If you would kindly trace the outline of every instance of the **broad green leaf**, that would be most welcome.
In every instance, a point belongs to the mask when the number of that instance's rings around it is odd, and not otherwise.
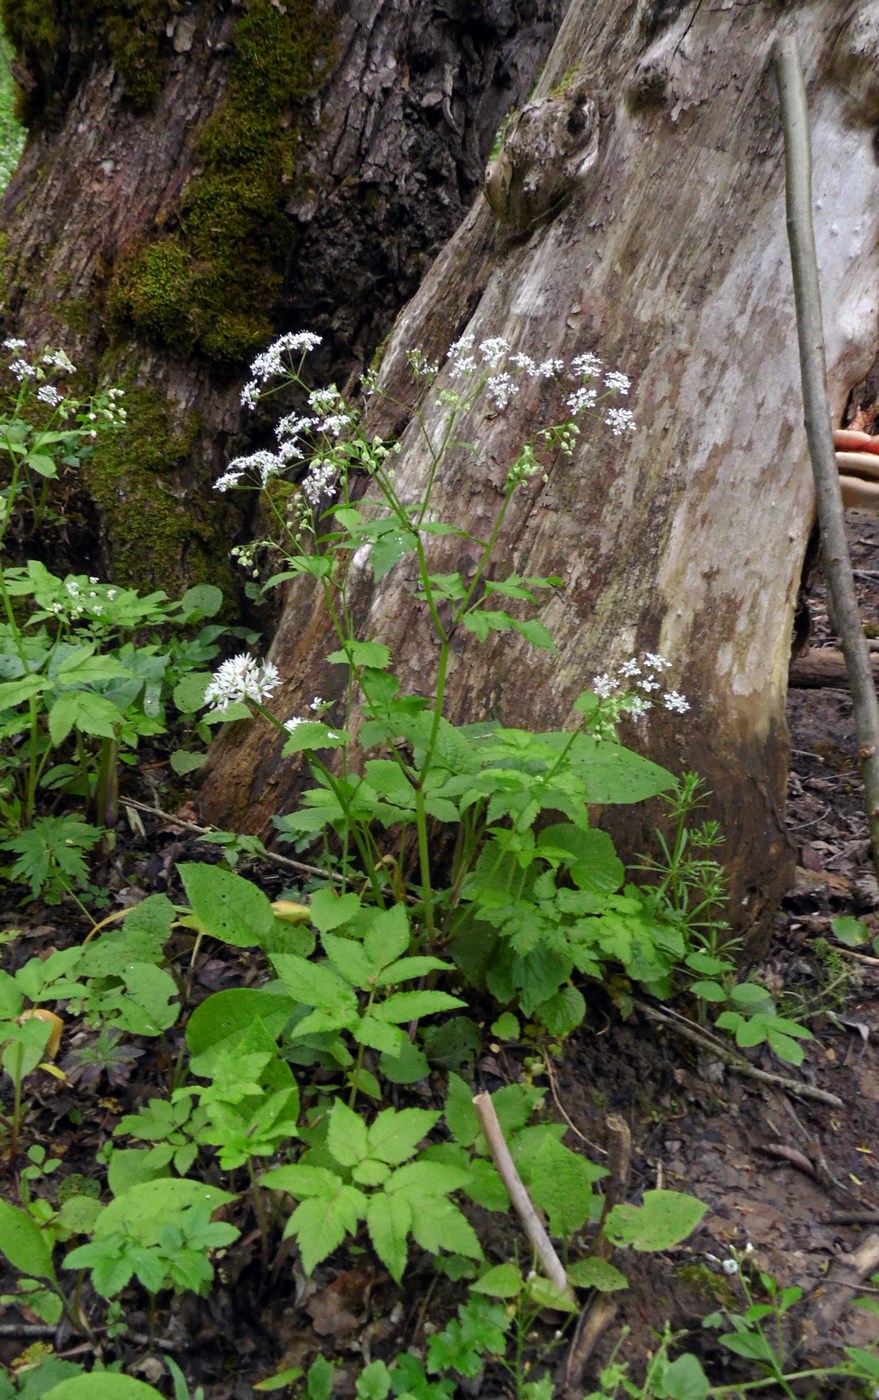
[[[397,993],[373,1007],[372,1014],[375,1019],[394,1024],[400,1024],[442,1011],[467,1005],[461,999],[444,992],[426,990]]]
[[[285,1237],[294,1234],[299,1245],[303,1270],[309,1276],[316,1266],[340,1245],[347,1234],[356,1232],[358,1222],[366,1213],[367,1197],[354,1187],[345,1185],[340,1182],[332,1195],[311,1197],[300,1202],[293,1213],[284,1232]]]
[[[122,715],[119,709],[107,699],[90,691],[64,691],[49,709],[48,722],[50,736],[54,745],[59,746],[74,729],[83,734],[111,739],[115,738],[118,728],[122,721]]]
[[[275,916],[268,897],[253,883],[221,867],[204,863],[180,863],[177,868],[200,931],[229,945],[240,947],[258,946],[273,936],[275,931]]]
[[[366,1212],[367,1229],[376,1252],[397,1283],[401,1282],[407,1259],[407,1237],[412,1225],[412,1209],[405,1197],[378,1193],[370,1198]]]
[[[444,1163],[421,1159],[407,1162],[396,1170],[386,1183],[385,1189],[390,1195],[401,1191],[413,1203],[424,1202],[462,1188],[469,1183],[469,1172]]]
[[[594,1257],[577,1261],[567,1267],[567,1278],[575,1287],[592,1288],[602,1292],[609,1292],[628,1288],[628,1282],[624,1274],[608,1262],[600,1258]]]
[[[367,1132],[368,1155],[392,1166],[399,1166],[413,1156],[420,1142],[426,1137],[440,1117],[438,1113],[415,1108],[405,1109],[399,1111],[389,1108],[380,1113]]]
[[[414,1200],[408,1197],[413,1207],[412,1235],[416,1242],[431,1253],[438,1254],[442,1251],[459,1254],[467,1258],[481,1261],[484,1257],[481,1245],[472,1226],[457,1206],[445,1197],[433,1196]]]
[[[113,657],[107,656],[88,654],[87,649],[79,649],[60,662],[57,669],[58,681],[66,685],[90,685],[108,680],[131,677],[132,672]]]
[[[329,932],[351,921],[357,914],[362,906],[358,894],[348,893],[340,895],[329,889],[315,891],[309,906],[310,920],[321,933]]]
[[[356,667],[363,666],[378,670],[386,670],[390,663],[390,649],[382,643],[352,640],[344,643],[343,648],[328,655],[326,659],[331,664],[349,664]]]
[[[525,1130],[519,1134],[513,1148],[514,1159],[530,1191],[535,1204],[548,1214],[550,1234],[567,1239],[589,1219],[593,1196],[593,1184],[607,1174],[605,1170],[565,1147],[541,1125]]]
[[[357,988],[366,989],[371,984],[375,969],[362,943],[355,939],[331,934],[323,934],[321,940],[326,955],[333,967],[348,983]]]
[[[397,1054],[382,1053],[379,1067],[382,1074],[391,1084],[406,1085],[416,1083],[427,1077],[430,1071],[429,1063],[423,1051],[412,1043],[407,1036],[403,1036],[402,1046]]]
[[[161,1392],[141,1381],[115,1373],[93,1373],[68,1378],[42,1395],[42,1400],[161,1400]]]
[[[174,1178],[161,1178],[133,1186],[111,1202],[103,1209],[95,1225],[94,1240],[103,1239],[118,1231],[132,1234],[147,1246],[157,1243],[159,1229],[177,1212],[191,1205],[207,1205],[213,1210],[236,1199],[234,1194],[195,1180]]]
[[[296,1005],[288,995],[277,995],[265,988],[234,988],[211,995],[194,1010],[186,1026],[186,1040],[193,1058],[190,1066],[194,1074],[210,1076],[213,1064],[224,1050],[233,1051],[245,1036],[255,1020],[261,1021],[273,1041],[278,1037]]]
[[[587,802],[591,804],[613,804],[618,805],[638,802],[657,795],[675,786],[675,778],[667,770],[618,744],[581,735],[572,744],[569,754],[569,762],[585,783]],[[560,735],[564,744],[570,740],[570,735]]]
[[[409,948],[410,936],[408,917],[405,906],[400,902],[390,908],[376,913],[364,940],[364,946],[376,970],[386,967],[402,957]],[[421,975],[413,972],[412,976]]]
[[[586,1002],[581,992],[573,986],[567,986],[562,988],[550,998],[537,1006],[534,1011],[535,1018],[555,1037],[564,1037],[570,1034],[584,1019],[586,1012]]]
[[[208,584],[199,584],[188,588],[180,601],[180,610],[185,617],[191,618],[194,613],[198,613],[203,617],[211,617],[216,615],[222,606],[223,600],[222,590],[214,585]]]
[[[517,1298],[524,1288],[524,1282],[517,1266],[510,1262],[506,1262],[491,1268],[471,1285],[471,1292],[478,1293],[497,1298]]]
[[[13,709],[26,700],[52,687],[52,682],[45,676],[31,674],[20,679],[0,683],[0,710]]]
[[[314,1007],[325,1014],[326,1028],[346,1026],[352,1018],[357,1018],[359,1009],[356,994],[332,967],[312,963],[294,954],[274,954],[272,961],[283,983],[300,1003]],[[303,1022],[297,1029],[303,1034],[312,1033],[305,1030]]]
[[[670,1362],[666,1362],[659,1378],[663,1388],[662,1392],[667,1400],[706,1400],[712,1389],[699,1360],[691,1353],[687,1353]]]
[[[50,1244],[46,1236],[31,1216],[5,1201],[0,1200],[0,1250],[14,1267],[27,1276],[55,1281],[55,1273],[52,1261]]]
[[[664,1190],[645,1191],[641,1207],[623,1204],[612,1207],[605,1223],[604,1235],[617,1247],[630,1247],[643,1252],[669,1249],[686,1238],[699,1223],[708,1209],[706,1204],[687,1194]]]
[[[353,1167],[369,1155],[366,1124],[361,1116],[348,1107],[343,1100],[337,1099],[330,1114],[327,1141],[327,1147],[337,1162],[346,1167]]]
[[[294,728],[288,730],[288,736],[281,751],[284,757],[304,751],[330,749],[342,747],[349,741],[350,736],[346,730],[334,730],[319,720],[302,720],[296,724]]]

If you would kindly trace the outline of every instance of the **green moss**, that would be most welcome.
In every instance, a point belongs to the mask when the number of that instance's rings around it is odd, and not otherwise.
[[[228,537],[211,520],[212,499],[182,498],[173,486],[175,474],[188,478],[192,450],[202,426],[198,417],[187,421],[185,431],[169,428],[170,406],[163,396],[155,391],[126,385],[127,428],[120,434],[104,437],[85,469],[85,481],[109,530],[108,549],[113,562],[113,577],[122,584],[142,589],[163,588],[173,597],[194,583],[210,582],[218,585],[231,603],[241,586],[228,562]]]
[[[676,1269],[675,1276],[678,1282],[689,1290],[701,1300],[710,1304],[713,1308],[733,1306],[736,1298],[735,1291],[726,1277],[713,1272],[709,1266],[704,1264],[687,1264]]]
[[[194,154],[202,172],[190,182],[153,244],[131,248],[116,269],[110,295],[110,310],[118,323],[130,323],[142,333],[178,351],[199,351],[215,362],[238,363],[273,334],[269,313],[281,286],[280,268],[290,248],[291,224],[284,207],[290,197],[302,131],[302,99],[313,90],[330,55],[330,33],[326,19],[315,15],[313,0],[288,0],[282,8],[267,0],[244,0],[244,12],[235,25],[226,98],[201,132]]]
[[[93,0],[86,8],[101,22],[113,63],[125,85],[127,95],[138,108],[145,109],[151,105],[160,90],[164,74],[162,43],[173,10],[169,0]]]

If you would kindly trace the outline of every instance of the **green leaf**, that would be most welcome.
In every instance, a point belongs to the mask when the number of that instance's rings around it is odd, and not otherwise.
[[[364,940],[364,947],[376,970],[387,968],[402,957],[409,947],[410,933],[407,911],[403,903],[396,903],[386,910],[380,911],[375,914]],[[408,976],[420,976],[421,972],[411,971]]]
[[[869,941],[871,935],[869,930],[862,921],[851,916],[840,916],[831,920],[831,929],[836,939],[847,947],[856,948]]]
[[[341,1100],[337,1099],[330,1114],[327,1141],[327,1147],[334,1158],[341,1166],[352,1167],[366,1158],[369,1153],[367,1142],[367,1128],[362,1118]]]
[[[346,730],[335,730],[319,720],[302,720],[296,723],[295,727],[288,730],[288,736],[281,751],[285,757],[304,751],[330,749],[342,747],[349,741],[350,736]]]
[[[92,1372],[67,1379],[46,1392],[42,1392],[42,1400],[161,1400],[161,1393],[151,1386],[138,1380],[115,1373],[102,1373]]]
[[[122,713],[112,702],[90,691],[63,692],[49,709],[48,722],[50,736],[53,744],[59,746],[73,730],[93,736],[113,739],[122,720]]]
[[[363,666],[378,670],[386,670],[390,663],[390,649],[383,644],[375,642],[348,640],[343,643],[343,648],[328,655],[326,659],[329,663],[349,665],[356,667]]]
[[[218,613],[223,603],[223,594],[221,589],[212,584],[198,584],[188,588],[180,601],[180,611],[187,620],[193,620],[193,615],[197,613],[202,617],[212,617]]]
[[[310,1197],[302,1201],[293,1213],[284,1232],[286,1236],[294,1234],[299,1245],[303,1270],[309,1276],[315,1267],[343,1242],[346,1235],[355,1233],[359,1221],[366,1213],[367,1197],[357,1189],[339,1182],[332,1194]]]
[[[294,954],[273,954],[272,961],[282,981],[298,1001],[314,1007],[327,1014],[337,1027],[345,1026],[358,1015],[359,1009],[356,995],[349,985],[330,967],[312,963]]]
[[[236,1199],[234,1194],[195,1180],[174,1178],[162,1178],[133,1186],[106,1206],[96,1222],[93,1239],[100,1240],[120,1231],[130,1233],[146,1246],[158,1243],[158,1233],[168,1218],[187,1207],[194,1205],[208,1206],[213,1210]]]
[[[592,1257],[577,1261],[567,1267],[567,1278],[575,1287],[592,1288],[602,1292],[608,1292],[628,1288],[628,1281],[623,1273],[605,1260],[596,1257]]]
[[[396,993],[373,1007],[372,1014],[375,1019],[394,1024],[399,1024],[441,1011],[448,1010],[467,1005],[464,1001],[447,993],[426,990]]]
[[[369,1200],[366,1213],[367,1229],[376,1252],[397,1283],[401,1282],[407,1259],[407,1236],[411,1228],[413,1214],[411,1205],[404,1196],[378,1193]]]
[[[264,1026],[273,1044],[289,1018],[295,1003],[288,995],[277,995],[265,988],[234,988],[211,995],[194,1010],[186,1026],[186,1041],[193,1058],[190,1067],[193,1073],[209,1077],[213,1066],[224,1050],[234,1051],[257,1019]]]
[[[686,1238],[699,1223],[708,1209],[706,1204],[687,1194],[664,1190],[644,1191],[642,1207],[624,1204],[612,1208],[605,1223],[604,1234],[616,1247],[630,1247],[643,1252],[669,1249]]]
[[[202,863],[180,863],[177,868],[200,931],[228,945],[239,947],[258,946],[275,935],[275,916],[268,898],[255,884],[219,866]]]
[[[564,1147],[542,1124],[520,1132],[513,1146],[513,1156],[537,1206],[548,1213],[550,1233],[568,1239],[589,1218],[593,1199],[593,1184],[607,1174],[606,1170]]]
[[[47,677],[33,674],[18,679],[0,683],[0,710],[6,710],[15,708],[24,701],[52,687],[52,683]]]
[[[358,894],[350,893],[339,895],[329,888],[315,891],[309,906],[310,920],[321,933],[329,932],[351,921],[358,913],[361,907],[361,902]]]
[[[172,769],[177,776],[183,776],[198,769],[204,765],[207,760],[207,753],[199,753],[182,750],[175,750],[170,755],[169,761]]]
[[[435,1112],[412,1108],[398,1111],[389,1107],[379,1114],[369,1129],[367,1135],[368,1155],[392,1166],[398,1166],[413,1156],[419,1144],[436,1123],[440,1115]]]
[[[381,1055],[379,1068],[383,1076],[392,1084],[405,1085],[416,1083],[427,1077],[430,1071],[429,1062],[422,1051],[404,1036],[400,1052],[395,1055],[386,1052]]]
[[[581,992],[572,985],[562,988],[550,998],[537,1006],[534,1011],[534,1016],[553,1036],[564,1037],[570,1034],[584,1019],[586,1012],[586,1002]]]
[[[586,787],[585,800],[591,804],[628,804],[642,801],[674,787],[676,779],[667,770],[618,744],[581,734],[570,747],[569,760],[572,768],[582,777]],[[561,738],[566,744],[571,736],[562,734]]]
[[[0,1249],[13,1267],[31,1277],[47,1279],[54,1282],[56,1277],[52,1261],[50,1244],[47,1237],[30,1215],[0,1199]]]
[[[692,1353],[687,1353],[670,1362],[666,1362],[659,1378],[662,1386],[662,1391],[656,1391],[667,1400],[707,1400],[711,1390],[710,1383],[698,1359]]]
[[[506,1262],[490,1269],[471,1285],[471,1292],[478,1293],[497,1298],[517,1298],[524,1288],[524,1282],[517,1266],[510,1262]]]

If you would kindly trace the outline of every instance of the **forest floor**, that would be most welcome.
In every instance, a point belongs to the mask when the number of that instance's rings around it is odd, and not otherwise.
[[[633,1135],[628,1197],[658,1186],[686,1191],[707,1203],[710,1212],[684,1245],[663,1255],[628,1253],[625,1266],[631,1289],[613,1296],[615,1315],[607,1318],[593,1349],[566,1362],[577,1388],[565,1391],[561,1382],[572,1333],[556,1338],[557,1319],[536,1319],[528,1341],[535,1360],[554,1369],[557,1396],[589,1393],[615,1346],[637,1375],[666,1320],[717,1380],[734,1386],[740,1376],[700,1324],[708,1312],[740,1303],[740,1278],[722,1270],[731,1251],[753,1246],[755,1265],[780,1283],[804,1289],[798,1334],[805,1354],[832,1364],[843,1342],[866,1345],[875,1341],[876,1317],[847,1307],[855,1291],[845,1279],[846,1257],[879,1237],[879,962],[834,944],[829,923],[838,915],[855,914],[879,934],[879,893],[870,861],[850,700],[846,690],[791,690],[789,706],[792,758],[788,820],[797,863],[796,881],[777,916],[772,944],[756,974],[773,991],[780,1013],[807,1024],[814,1035],[800,1069],[785,1066],[764,1050],[748,1052],[751,1065],[836,1097],[839,1107],[745,1075],[637,1011],[626,1021],[597,1009],[542,1082],[571,1127],[566,1142],[600,1163],[606,1159],[611,1114],[623,1116]],[[124,1357],[124,1371],[172,1393],[161,1354],[171,1354],[206,1400],[255,1400],[253,1381],[286,1367],[309,1364],[319,1349],[340,1365],[333,1395],[350,1396],[364,1361],[423,1346],[426,1327],[444,1325],[461,1293],[427,1267],[412,1266],[403,1296],[367,1254],[339,1251],[308,1280],[287,1261],[268,1289],[256,1290],[256,1239],[242,1239],[219,1269],[217,1285],[206,1299],[189,1294],[160,1307],[154,1320],[158,1343],[150,1341],[151,1319],[135,1298],[125,1312],[131,1330],[104,1354]],[[130,1079],[107,1091],[46,1080],[36,1094],[31,1129],[68,1171],[90,1170],[96,1146],[157,1078],[152,1041]],[[10,1366],[26,1345],[39,1340],[85,1362],[89,1345],[20,1311],[8,1298],[0,1304],[0,1362]],[[879,620],[879,520],[851,515],[851,543],[867,625]],[[175,861],[204,858],[205,848],[171,826],[153,822],[142,874],[160,887]],[[22,957],[63,940],[61,911],[48,910],[32,921],[14,915],[25,937]],[[522,1074],[514,1053],[492,1046],[476,1064],[476,1078],[489,1090]],[[489,1368],[477,1382],[461,1382],[456,1393],[486,1398],[516,1395],[508,1380]],[[834,644],[819,579],[812,598],[813,646]],[[206,990],[226,985],[229,966],[206,958],[197,977]],[[496,1241],[484,1240],[491,1262],[510,1257],[511,1222],[505,1219]],[[78,1097],[89,1099],[88,1134],[76,1126]],[[0,1296],[13,1281],[0,1270]],[[428,1082],[419,1102],[432,1107]],[[838,1382],[823,1394],[847,1395]]]

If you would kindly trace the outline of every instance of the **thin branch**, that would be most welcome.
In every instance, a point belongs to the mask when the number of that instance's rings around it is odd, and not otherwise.
[[[490,1093],[479,1093],[473,1099],[492,1158],[519,1219],[547,1277],[560,1292],[574,1302],[574,1295],[559,1257],[539,1218],[516,1168],[502,1131]]]
[[[857,600],[845,530],[844,514],[826,384],[826,369],[819,283],[812,218],[811,155],[805,86],[796,38],[790,35],[777,40],[774,51],[785,147],[786,207],[796,311],[806,431],[813,470],[825,574],[847,668],[858,735],[859,748],[874,866],[879,877],[879,707]]]
[[[838,1096],[806,1083],[787,1077],[760,1070],[741,1057],[719,1044],[713,1036],[703,1035],[696,1027],[679,1017],[675,1017],[636,999],[633,1004],[651,1019],[666,1026],[703,1050],[723,1060],[728,1066],[744,1076],[785,1089],[789,1092],[840,1109],[846,1106]]]

